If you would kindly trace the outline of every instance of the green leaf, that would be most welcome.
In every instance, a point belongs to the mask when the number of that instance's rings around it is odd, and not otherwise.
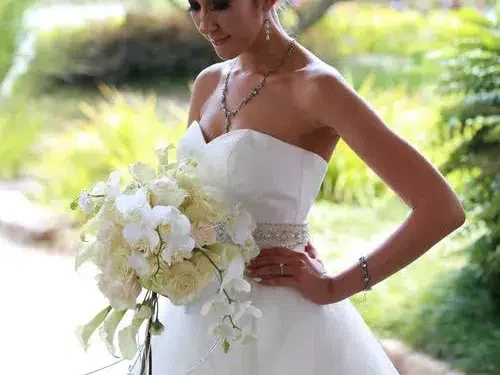
[[[128,360],[132,360],[135,356],[138,350],[138,347],[136,339],[137,333],[137,329],[132,325],[122,329],[118,334],[119,346],[122,357]]]
[[[230,346],[229,342],[228,342],[226,338],[223,343],[223,349],[224,353],[228,353]]]
[[[119,348],[123,358],[129,360],[133,360],[138,350],[138,347],[136,338],[139,330],[141,326],[145,319],[139,318],[133,318],[131,325],[124,328],[118,333]]]
[[[127,310],[118,311],[114,310],[101,327],[101,336],[105,342],[107,346],[108,350],[113,356],[117,356],[115,348],[113,344],[116,330],[119,324],[123,318]]]
[[[77,334],[85,350],[87,350],[89,346],[89,341],[91,337],[95,331],[104,321],[112,309],[113,307],[109,306],[99,312],[90,322],[83,326],[77,327]]]
[[[81,265],[87,261],[92,258],[95,253],[96,249],[95,242],[92,243],[83,245],[83,246],[75,256],[75,271],[77,271]]]

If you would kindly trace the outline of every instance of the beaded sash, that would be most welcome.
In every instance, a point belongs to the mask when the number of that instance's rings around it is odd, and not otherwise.
[[[282,247],[293,248],[297,246],[307,244],[310,238],[309,231],[307,223],[298,224],[278,223],[257,223],[257,229],[252,233],[256,243],[260,248],[264,248],[277,246]],[[224,224],[216,226],[217,242],[232,243],[231,238],[226,229]]]

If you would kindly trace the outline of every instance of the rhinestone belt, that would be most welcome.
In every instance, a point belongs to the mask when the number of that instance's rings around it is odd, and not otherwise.
[[[290,248],[307,244],[310,238],[308,226],[306,223],[301,224],[275,223],[257,223],[257,227],[253,234],[255,241],[260,248],[279,246]],[[224,225],[216,225],[217,241],[218,242],[232,243],[231,238]]]

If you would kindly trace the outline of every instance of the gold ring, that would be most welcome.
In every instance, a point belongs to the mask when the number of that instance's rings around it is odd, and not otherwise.
[[[283,276],[284,276],[284,265],[285,265],[284,263],[280,263],[279,265],[280,269],[280,275]]]

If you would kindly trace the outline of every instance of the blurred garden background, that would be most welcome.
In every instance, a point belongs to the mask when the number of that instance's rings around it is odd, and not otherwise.
[[[73,335],[74,325],[86,322],[103,303],[91,280],[74,273],[71,258],[78,236],[74,229],[78,220],[68,208],[80,191],[135,160],[153,160],[155,147],[168,141],[176,144],[186,127],[190,86],[199,70],[219,60],[210,45],[195,31],[184,0],[78,1],[0,0],[0,277],[6,316],[2,321],[2,374],[23,374],[79,375],[113,361],[99,345],[85,355]],[[500,374],[500,29],[498,0],[391,0],[364,1],[306,0],[281,13],[284,24],[300,42],[338,69],[365,99],[380,113],[388,125],[423,152],[444,173],[464,202],[468,217],[467,225],[432,249],[413,264],[376,287],[364,302],[360,295],[352,299],[380,339],[397,339],[412,349],[448,364],[442,375],[451,368],[470,374]],[[314,242],[331,273],[357,261],[358,255],[370,251],[401,223],[409,211],[357,157],[345,144],[340,143],[329,165],[327,176],[310,216]],[[102,374],[125,374],[125,368],[113,367]]]

